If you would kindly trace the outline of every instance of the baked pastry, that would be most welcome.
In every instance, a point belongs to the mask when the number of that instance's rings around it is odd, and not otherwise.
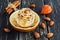
[[[40,19],[37,13],[33,11],[29,8],[21,8],[23,9],[18,10],[11,14],[9,19],[10,23],[14,29],[22,32],[29,32],[35,29],[36,29],[36,28],[38,25],[40,21]]]

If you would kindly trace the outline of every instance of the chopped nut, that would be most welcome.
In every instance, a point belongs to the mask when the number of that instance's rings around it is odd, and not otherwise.
[[[23,12],[25,13],[29,13],[31,11],[28,9]]]
[[[34,35],[35,38],[40,38],[40,34],[37,32],[35,32]]]
[[[30,7],[31,8],[35,8],[36,5],[35,4],[31,4]]]
[[[48,17],[45,17],[44,20],[48,21],[52,20]]]
[[[20,14],[17,15],[20,16]]]
[[[11,31],[7,28],[4,28],[4,31],[8,33],[9,32]]]
[[[50,21],[49,25],[52,26],[54,25],[54,21]]]
[[[50,32],[48,33],[47,33],[46,37],[49,38],[53,37],[54,34]]]
[[[44,28],[46,28],[46,24],[45,23],[41,23],[41,27]]]

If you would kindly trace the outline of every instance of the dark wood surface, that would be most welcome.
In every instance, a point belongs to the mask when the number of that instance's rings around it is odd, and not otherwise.
[[[5,8],[9,2],[12,2],[16,0],[0,0],[0,40],[60,40],[60,0],[18,0],[22,3],[21,4],[18,8],[19,9],[26,7],[29,7],[31,3],[35,3],[36,4],[36,8],[32,9],[33,10],[39,14],[41,20],[40,21],[45,23],[47,27],[43,30],[44,29],[40,28],[40,27],[39,25],[37,29],[33,31],[28,33],[24,33],[16,31],[17,30],[12,29],[11,24],[10,26],[9,22],[8,18],[9,20],[9,15],[7,15],[4,11]],[[52,6],[53,10],[51,14],[49,15],[40,15],[40,13],[41,9],[44,4],[48,4]],[[48,22],[45,21],[41,18],[45,17],[46,16],[50,17],[54,22],[55,20],[55,22],[54,26],[50,27],[49,28]],[[46,34],[50,31],[54,33],[54,37],[53,37],[49,39],[45,37],[45,33]],[[33,34],[35,31],[40,33],[41,34],[41,38],[37,39],[34,38]],[[4,27],[8,27],[11,31],[10,33],[6,33],[3,31]]]

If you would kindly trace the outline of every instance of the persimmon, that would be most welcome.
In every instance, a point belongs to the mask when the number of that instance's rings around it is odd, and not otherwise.
[[[41,14],[50,14],[52,11],[52,7],[49,5],[44,5],[42,8]]]

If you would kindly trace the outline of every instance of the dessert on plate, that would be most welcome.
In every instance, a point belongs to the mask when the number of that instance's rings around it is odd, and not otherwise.
[[[29,32],[37,28],[38,25],[40,21],[40,18],[38,14],[29,8],[23,8],[21,9],[16,11],[11,14],[9,19],[10,23],[14,29],[22,32]]]

